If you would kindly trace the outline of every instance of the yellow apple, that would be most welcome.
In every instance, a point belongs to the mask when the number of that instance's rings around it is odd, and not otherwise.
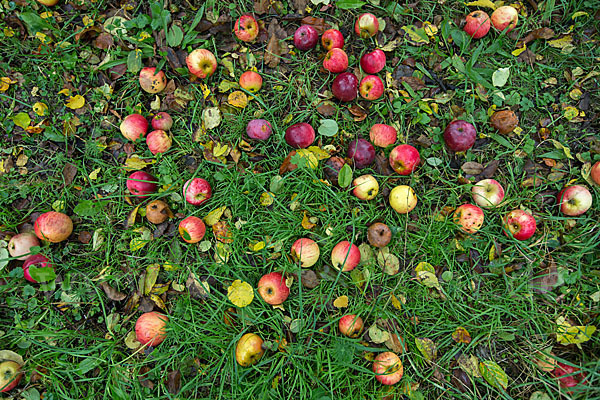
[[[399,185],[392,189],[389,195],[389,202],[393,209],[397,212],[401,214],[405,214],[409,212],[414,209],[417,203],[417,197],[414,191],[410,186],[404,185]]]
[[[263,340],[257,334],[251,333],[247,333],[241,337],[237,344],[235,353],[238,364],[244,367],[256,364],[260,359],[264,353],[264,349],[262,348]]]
[[[7,392],[16,386],[19,382],[23,374],[20,371],[21,365],[14,361],[5,361],[0,363],[0,392]]]
[[[48,6],[53,6],[57,4],[58,2],[58,0],[37,0],[39,3]]]

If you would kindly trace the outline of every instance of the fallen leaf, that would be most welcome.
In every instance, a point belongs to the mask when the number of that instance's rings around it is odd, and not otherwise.
[[[224,221],[219,221],[212,225],[213,234],[218,241],[226,244],[233,243],[233,234],[230,229],[228,224]]]
[[[216,107],[210,107],[202,110],[202,119],[205,129],[213,129],[219,126],[222,120],[220,108]]]
[[[242,308],[248,306],[253,300],[254,296],[254,292],[252,286],[246,282],[239,280],[235,280],[228,288],[228,297],[231,302],[236,306]]]
[[[34,111],[37,115],[42,116],[46,115],[48,111],[48,106],[44,103],[40,102],[36,102],[32,107]]]
[[[146,271],[144,282],[144,295],[149,295],[157,281],[160,270],[160,264],[151,264],[147,266]]]
[[[468,331],[463,327],[459,327],[452,333],[452,338],[455,342],[460,343],[469,344],[471,341],[471,337]]]
[[[556,264],[552,259],[548,264],[546,268],[544,268],[536,274],[536,277],[532,279],[531,284],[534,291],[541,294],[551,292],[557,284],[558,280],[558,273]]]
[[[480,174],[483,170],[484,168],[482,164],[475,162],[465,162],[461,167],[462,170],[467,174],[472,175],[476,175]]]
[[[181,372],[178,370],[172,370],[174,371],[170,371],[167,375],[167,381],[166,383],[167,389],[170,394],[177,394],[181,389]]]
[[[73,110],[82,108],[85,104],[85,99],[84,97],[80,95],[76,95],[76,96],[71,97],[66,101],[65,106]]]
[[[479,370],[483,378],[492,386],[498,389],[502,389],[506,390],[508,386],[508,376],[500,366],[492,360],[487,360],[479,363]]]
[[[348,307],[348,305],[349,301],[348,296],[345,295],[337,297],[334,301],[333,304],[336,308],[344,308]]]
[[[320,280],[316,274],[313,270],[305,269],[303,269],[301,273],[301,284],[305,287],[309,289],[312,289],[319,285],[320,281]]]
[[[558,342],[564,345],[575,344],[581,349],[581,344],[590,340],[592,335],[596,330],[595,325],[581,326],[572,325],[562,316],[556,319],[556,337]]]
[[[469,375],[474,376],[472,377],[480,378],[481,374],[479,370],[479,360],[476,356],[472,355],[467,356],[464,354],[460,354],[457,359],[458,364],[461,370],[462,370]]]
[[[244,92],[240,91],[235,91],[228,95],[228,103],[232,105],[233,106],[240,108],[244,108],[247,106],[248,102],[248,98],[246,94]]]
[[[282,51],[279,43],[279,39],[273,34],[270,38],[264,53],[264,60],[265,64],[271,68],[277,67],[281,59],[281,55]]]
[[[211,226],[211,227],[217,223],[227,208],[226,206],[221,206],[209,212],[203,219],[206,225]]]
[[[273,204],[275,196],[273,193],[269,192],[263,192],[260,196],[259,200],[259,204],[262,206],[267,207]]]
[[[388,331],[382,330],[375,324],[374,324],[368,329],[368,333],[370,338],[373,343],[378,344],[384,343],[390,339],[390,335]]]
[[[207,281],[200,281],[194,273],[190,273],[186,281],[186,287],[188,291],[193,298],[200,298],[205,299],[210,293],[210,287]]]
[[[304,211],[302,222],[302,224],[301,222],[303,228],[309,230],[315,227],[317,225],[314,223],[310,222],[310,219],[306,211]]]
[[[101,282],[100,285],[109,299],[115,301],[120,301],[124,300],[127,296],[121,292],[115,289],[106,282]]]
[[[25,129],[30,125],[31,121],[31,119],[27,113],[23,112],[19,112],[19,113],[15,115],[11,118],[15,124],[23,129]]]
[[[437,356],[437,347],[435,343],[431,339],[427,338],[415,338],[415,343],[418,349],[426,360],[430,361],[434,361]]]
[[[490,0],[478,0],[467,3],[466,6],[471,7],[482,7],[489,8],[493,10],[496,10],[497,6]]]
[[[415,269],[416,278],[425,286],[441,290],[441,285],[440,287],[439,281],[435,273],[435,268],[430,264],[426,262],[420,262]]]

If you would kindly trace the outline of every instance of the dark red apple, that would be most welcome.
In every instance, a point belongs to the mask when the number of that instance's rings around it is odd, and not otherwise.
[[[332,85],[332,90],[333,94],[337,99],[341,101],[348,102],[354,100],[357,96],[358,79],[353,73],[349,72],[345,72],[340,74],[333,80]]]
[[[368,141],[364,139],[360,138],[352,141],[349,145],[347,156],[353,160],[354,165],[357,169],[361,169],[366,167],[373,163],[375,156],[375,150],[372,144]]]
[[[294,44],[297,49],[304,51],[309,50],[314,48],[318,42],[319,36],[317,30],[313,26],[309,25],[302,25],[294,32]]]
[[[463,120],[453,120],[446,128],[443,135],[446,144],[449,149],[455,152],[462,152],[467,150],[472,147],[476,139],[476,128],[470,123]]]
[[[325,162],[324,171],[325,175],[334,185],[338,186],[338,178],[339,172],[345,164],[345,160],[341,157],[335,156],[330,158]]]
[[[375,74],[381,71],[385,67],[386,61],[386,56],[384,52],[380,49],[376,49],[376,50],[366,53],[361,57],[360,62],[361,67],[365,73],[370,74]]]
[[[315,138],[315,132],[311,125],[307,123],[298,123],[291,126],[286,129],[285,138],[286,142],[291,146],[295,148],[305,148],[309,146],[314,142]]]
[[[156,178],[148,173],[144,171],[137,171],[132,173],[127,180],[127,188],[132,195],[137,196],[141,198],[147,198],[149,194],[155,193],[158,187]]]

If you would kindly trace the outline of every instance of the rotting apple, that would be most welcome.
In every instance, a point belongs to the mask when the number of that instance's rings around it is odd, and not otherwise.
[[[178,230],[183,240],[188,243],[197,243],[202,240],[204,236],[206,231],[206,227],[202,219],[198,217],[194,216],[188,216],[179,223]]]
[[[258,283],[258,293],[265,302],[271,305],[278,305],[283,303],[288,298],[290,291],[285,282],[285,277],[279,272],[272,272],[262,276]]]
[[[40,283],[33,278],[30,273],[30,267],[34,266],[40,268],[50,268],[54,269],[53,265],[48,258],[41,254],[36,254],[31,256],[26,259],[22,266],[24,274],[24,278],[28,281],[34,283]]]
[[[410,175],[417,167],[420,163],[420,156],[418,150],[413,146],[406,144],[396,146],[390,153],[389,158],[389,163],[394,171],[401,175]]]
[[[29,232],[25,232],[16,235],[11,238],[8,244],[8,251],[11,257],[15,257],[16,259],[21,261],[25,260],[30,257],[31,248],[37,246],[41,246],[38,237],[33,233]]]
[[[360,81],[359,88],[360,96],[367,100],[373,101],[379,99],[383,95],[384,91],[384,86],[382,80],[378,76],[374,75],[367,75]]]
[[[494,129],[495,129],[501,134],[507,134],[514,131],[517,126],[518,126],[519,122],[518,116],[511,110],[501,110],[493,113],[490,119],[490,123]]]
[[[376,35],[379,29],[379,22],[376,16],[370,13],[362,13],[357,19],[355,23],[355,30],[356,34],[363,38],[367,38],[372,37]]]
[[[254,40],[257,36],[259,32],[259,26],[256,20],[252,15],[244,14],[239,17],[236,21],[234,27],[234,32],[236,37],[241,40],[245,42],[250,42]]]
[[[163,91],[167,83],[165,74],[163,70],[156,72],[156,67],[145,67],[140,71],[139,76],[139,82],[141,87],[145,92],[153,94]]]
[[[479,207],[472,204],[467,203],[460,206],[456,209],[453,216],[453,220],[459,227],[462,231],[467,233],[472,234],[476,233],[481,227],[484,221],[484,214],[483,210]]]
[[[472,196],[474,201],[478,206],[486,208],[495,207],[501,203],[505,196],[505,192],[501,184],[492,178],[479,180],[472,188]]]
[[[173,124],[173,120],[171,116],[166,112],[160,112],[153,116],[151,121],[151,125],[153,129],[158,130],[169,131]]]
[[[187,56],[186,61],[189,72],[199,78],[203,79],[209,77],[215,73],[217,66],[217,61],[213,53],[206,49],[195,49]]]
[[[145,136],[148,130],[148,122],[146,118],[139,114],[130,114],[121,122],[120,126],[120,130],[123,136],[131,141],[135,141],[139,138]]]
[[[375,378],[384,385],[392,385],[400,381],[403,375],[403,366],[399,357],[395,353],[389,352],[383,352],[376,356],[373,363],[373,372],[376,374]]]
[[[507,29],[506,32],[510,32],[511,30],[515,28],[518,22],[518,11],[514,7],[510,6],[501,6],[494,11],[491,16],[491,22],[495,29],[501,32]]]
[[[313,26],[309,25],[301,25],[295,32],[293,38],[294,44],[297,49],[304,51],[312,49],[317,45],[319,37],[317,30]]]
[[[352,159],[354,164],[355,168],[360,169],[365,168],[373,163],[375,159],[375,150],[372,144],[368,141],[364,139],[360,138],[354,140],[350,142],[347,154],[348,158]]]
[[[357,98],[357,94],[358,78],[353,73],[349,72],[344,72],[337,75],[334,79],[332,83],[332,92],[335,97],[339,100],[344,102],[348,102],[352,101]]]
[[[337,270],[342,270],[343,272],[347,272],[353,270],[360,262],[361,256],[360,251],[355,244],[348,241],[344,240],[335,245],[331,253],[331,262],[333,267]]]
[[[184,184],[183,189],[183,193],[184,197],[188,203],[194,205],[198,206],[202,204],[210,199],[212,195],[212,189],[208,181],[202,178],[194,178],[189,180]]]
[[[598,161],[591,167],[590,176],[591,178],[593,182],[594,182],[598,185],[600,185],[600,161]]]
[[[13,360],[8,360],[0,362],[0,392],[7,392],[11,390],[18,385],[23,375],[21,371],[21,365]]]
[[[291,255],[294,260],[298,262],[299,261],[302,268],[308,268],[314,265],[318,260],[320,255],[320,251],[319,247],[317,243],[311,239],[307,238],[301,238],[296,240],[293,244],[291,248]]]
[[[348,67],[348,59],[347,55],[343,49],[339,48],[333,48],[328,51],[324,58],[323,63],[323,67],[327,70],[332,73],[340,73],[345,71]]]
[[[322,34],[321,39],[321,43],[324,49],[328,51],[334,48],[343,48],[344,44],[344,39],[343,35],[339,30],[335,29],[328,29]]]
[[[164,153],[169,150],[172,144],[172,140],[170,136],[166,132],[162,130],[155,130],[146,135],[146,142],[149,149],[152,154],[155,155],[160,153]]]
[[[261,89],[263,81],[261,75],[254,71],[246,71],[240,76],[239,83],[240,87],[252,93],[257,93]]]
[[[386,56],[384,52],[380,49],[376,49],[362,55],[360,61],[360,65],[364,72],[368,74],[375,74],[381,71],[385,67],[386,61]]]
[[[579,185],[571,185],[573,186],[568,186],[562,189],[557,196],[557,202],[562,213],[568,216],[578,216],[583,214],[591,207],[593,198],[590,192],[586,187]]]
[[[160,224],[164,222],[169,218],[174,217],[167,203],[161,200],[155,200],[146,205],[146,217],[148,221],[154,224]]]
[[[128,178],[126,184],[128,191],[133,195],[143,199],[149,197],[147,196],[154,193],[158,190],[157,180],[154,176],[144,171],[134,171]]]
[[[476,128],[470,123],[463,120],[453,120],[446,128],[443,135],[445,143],[450,150],[456,152],[462,152],[467,150],[472,147],[476,139]]]
[[[479,39],[485,36],[490,31],[491,21],[489,15],[485,12],[480,10],[476,10],[467,15],[465,19],[464,31],[470,36],[475,39]]]
[[[410,186],[404,185],[400,185],[395,187],[390,191],[389,198],[389,202],[392,208],[397,212],[401,214],[405,214],[413,210],[417,204],[417,197],[414,191]]]
[[[166,326],[169,320],[169,317],[163,314],[156,312],[147,312],[141,315],[140,315],[135,324],[135,331],[137,340],[143,345],[156,346],[163,342],[167,335]]]
[[[376,197],[379,192],[379,185],[377,181],[373,176],[369,174],[365,174],[354,179],[352,183],[353,187],[354,187],[352,193],[358,198],[362,200],[371,200]]]
[[[384,148],[393,144],[397,141],[397,130],[393,127],[389,125],[383,124],[375,124],[371,127],[369,135],[371,142],[376,146]]]
[[[296,149],[309,147],[314,141],[316,136],[313,128],[310,124],[306,123],[297,123],[287,128],[285,134],[285,140],[287,144]]]
[[[532,237],[536,230],[536,222],[534,217],[530,214],[520,209],[515,209],[506,215],[503,221],[506,236],[512,235],[515,239],[523,241]]]
[[[73,224],[71,218],[67,215],[60,212],[51,211],[42,214],[35,220],[34,227],[36,236],[41,240],[45,240],[54,243],[60,242],[68,238],[71,234],[73,230]]]
[[[264,341],[257,334],[251,333],[246,333],[241,337],[236,346],[235,355],[237,363],[244,368],[255,364],[259,362],[265,352],[262,346]]]
[[[386,224],[379,222],[369,225],[367,232],[367,239],[370,245],[378,248],[382,248],[388,245],[391,240],[392,234],[391,230]]]
[[[325,163],[324,168],[324,172],[326,176],[334,185],[338,185],[338,177],[340,169],[345,165],[345,161],[342,157],[334,156],[328,159]]]
[[[249,138],[263,141],[268,139],[272,133],[272,127],[270,123],[266,120],[262,119],[255,119],[248,122],[246,129],[246,133]]]
[[[362,333],[364,325],[363,321],[361,317],[355,314],[348,314],[341,317],[338,324],[338,327],[341,334],[351,338],[356,338]]]

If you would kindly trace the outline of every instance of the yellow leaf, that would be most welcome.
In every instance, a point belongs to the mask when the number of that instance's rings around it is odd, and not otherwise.
[[[571,99],[576,100],[576,101],[580,99],[583,94],[581,90],[578,88],[574,88],[574,89],[570,91],[569,96]]]
[[[269,192],[263,192],[260,197],[259,202],[261,206],[269,207],[272,203],[273,205],[275,195],[273,193]]]
[[[141,159],[139,156],[135,154],[125,160],[125,170],[128,171],[136,170],[140,170],[144,168],[148,165],[152,164],[156,162],[154,159],[148,160]]]
[[[492,245],[489,252],[489,261],[493,261],[495,258],[496,253],[496,249],[494,244],[492,244]]]
[[[493,10],[496,10],[496,5],[490,0],[476,0],[478,1],[473,1],[465,4],[467,5],[465,6],[482,7],[489,8]]]
[[[256,252],[257,252],[265,248],[266,246],[265,242],[264,241],[260,241],[258,242],[253,242],[249,243],[249,247],[251,251]]]
[[[89,179],[92,180],[96,180],[98,177],[98,175],[101,170],[101,168],[98,168],[94,170],[89,174]]]
[[[227,207],[226,206],[222,206],[212,210],[203,219],[206,225],[211,226],[215,225],[220,219],[222,215],[225,211]]]
[[[311,223],[306,211],[304,211],[303,220],[302,218],[302,223],[301,223],[303,228],[309,230],[315,227],[316,225],[315,223]]]
[[[166,271],[175,271],[180,269],[180,266],[176,264],[173,264],[169,261],[168,261],[163,264],[163,269]],[[174,287],[174,284],[173,285]]]
[[[326,151],[322,149],[317,146],[309,146],[307,150],[311,152],[315,156],[318,161],[326,159],[330,157],[330,154]],[[309,163],[310,165],[310,161],[309,159]]]
[[[130,242],[130,250],[133,252],[139,250],[145,246],[153,237],[151,231],[146,227],[142,227],[134,230],[134,232],[142,234],[140,237],[134,237]]]
[[[150,104],[151,109],[155,111],[159,110],[161,106],[161,101],[159,96],[157,95],[156,94],[155,99]]]
[[[18,126],[24,129],[26,129],[29,125],[31,121],[31,120],[28,114],[24,112],[21,112],[12,117],[13,122]]]
[[[573,38],[571,35],[567,35],[563,37],[562,38],[548,41],[547,43],[552,47],[561,49],[561,53],[566,53],[566,54],[570,53],[574,49],[573,42]]]
[[[373,324],[368,330],[369,336],[372,342],[378,344],[384,343],[390,339],[390,335],[389,332],[381,329],[375,324]]]
[[[515,49],[515,50],[511,52],[512,55],[516,57],[517,57],[527,49],[527,46],[525,45],[523,45],[523,47]]]
[[[3,31],[4,31],[4,35],[7,37],[13,37],[15,36],[15,32],[12,28],[8,27],[5,27]]]
[[[581,16],[588,16],[589,14],[587,12],[579,11],[573,14],[571,18],[574,20],[575,19]]]
[[[74,109],[78,109],[82,108],[85,104],[85,99],[84,97],[80,95],[75,95],[77,96],[70,97],[65,104],[67,108]]]
[[[248,98],[246,94],[244,92],[240,91],[233,91],[228,97],[228,103],[235,107],[244,108],[248,103]]]
[[[84,27],[87,27],[93,25],[94,23],[93,19],[86,15],[85,14],[82,18],[82,22],[84,23]]]
[[[4,77],[0,78],[0,92],[4,92],[8,90],[11,84],[17,83],[17,81],[15,81],[8,77]]]
[[[41,32],[36,32],[35,37],[40,40],[44,44],[49,42],[50,40],[47,35]]]
[[[210,107],[203,110],[202,115],[202,120],[206,129],[213,129],[219,126],[222,120],[220,108],[216,107]]]
[[[306,158],[308,166],[312,169],[316,169],[318,166],[318,160],[315,154],[308,149],[299,149],[295,151],[297,155],[303,158]]]
[[[254,297],[254,294],[252,286],[246,282],[239,280],[235,280],[228,289],[228,297],[231,302],[236,306],[242,308],[248,306],[252,301]]]
[[[557,341],[561,344],[565,345],[572,344],[576,344],[580,348],[582,348],[580,344],[588,341],[591,339],[591,335],[596,331],[596,327],[594,325],[584,326],[576,326],[572,325],[563,317],[559,317],[556,321],[557,328],[556,333]]]
[[[561,143],[558,141],[554,139],[550,139],[551,143],[552,142],[556,149],[562,150],[569,159],[574,159],[569,148],[565,146]]]
[[[207,85],[203,83],[201,83],[200,86],[200,88],[204,98],[205,100],[211,93],[211,92]]]
[[[432,24],[428,21],[425,21],[423,25],[425,32],[429,37],[433,37],[434,36],[438,33],[438,27]]]
[[[212,152],[215,157],[226,156],[228,155],[230,149],[228,145],[226,144],[221,144],[217,142],[214,146]]]
[[[428,37],[423,28],[417,28],[413,25],[408,26],[402,26],[402,30],[407,34],[411,42],[418,44],[421,43],[425,44],[429,43]]]
[[[155,294],[150,294],[150,298],[155,304],[155,305],[161,309],[166,311],[167,310],[167,306],[159,296]]]
[[[345,295],[337,297],[334,301],[333,304],[336,308],[344,308],[348,307],[348,305],[349,301],[348,296]]]
[[[48,106],[44,103],[40,102],[36,102],[33,106],[33,109],[36,114],[40,116],[45,116],[48,110]]]
[[[469,332],[463,327],[457,327],[453,334],[452,333],[452,338],[455,342],[460,343],[469,344],[472,340]]]
[[[424,286],[435,288],[441,291],[441,287],[438,280],[437,276],[435,275],[435,271],[434,267],[430,264],[426,262],[420,262],[415,269],[416,277]]]
[[[399,309],[397,310],[402,310],[402,304],[395,295],[392,294],[391,297],[391,302],[394,308]]]
[[[160,264],[150,264],[146,269],[146,273],[144,281],[144,295],[149,295],[153,288],[156,283],[160,269]]]
[[[431,339],[427,338],[415,338],[415,343],[418,349],[426,360],[430,361],[434,361],[437,356],[437,345]]]
[[[70,96],[70,89],[66,88],[58,92],[58,94],[63,94],[65,96]]]

